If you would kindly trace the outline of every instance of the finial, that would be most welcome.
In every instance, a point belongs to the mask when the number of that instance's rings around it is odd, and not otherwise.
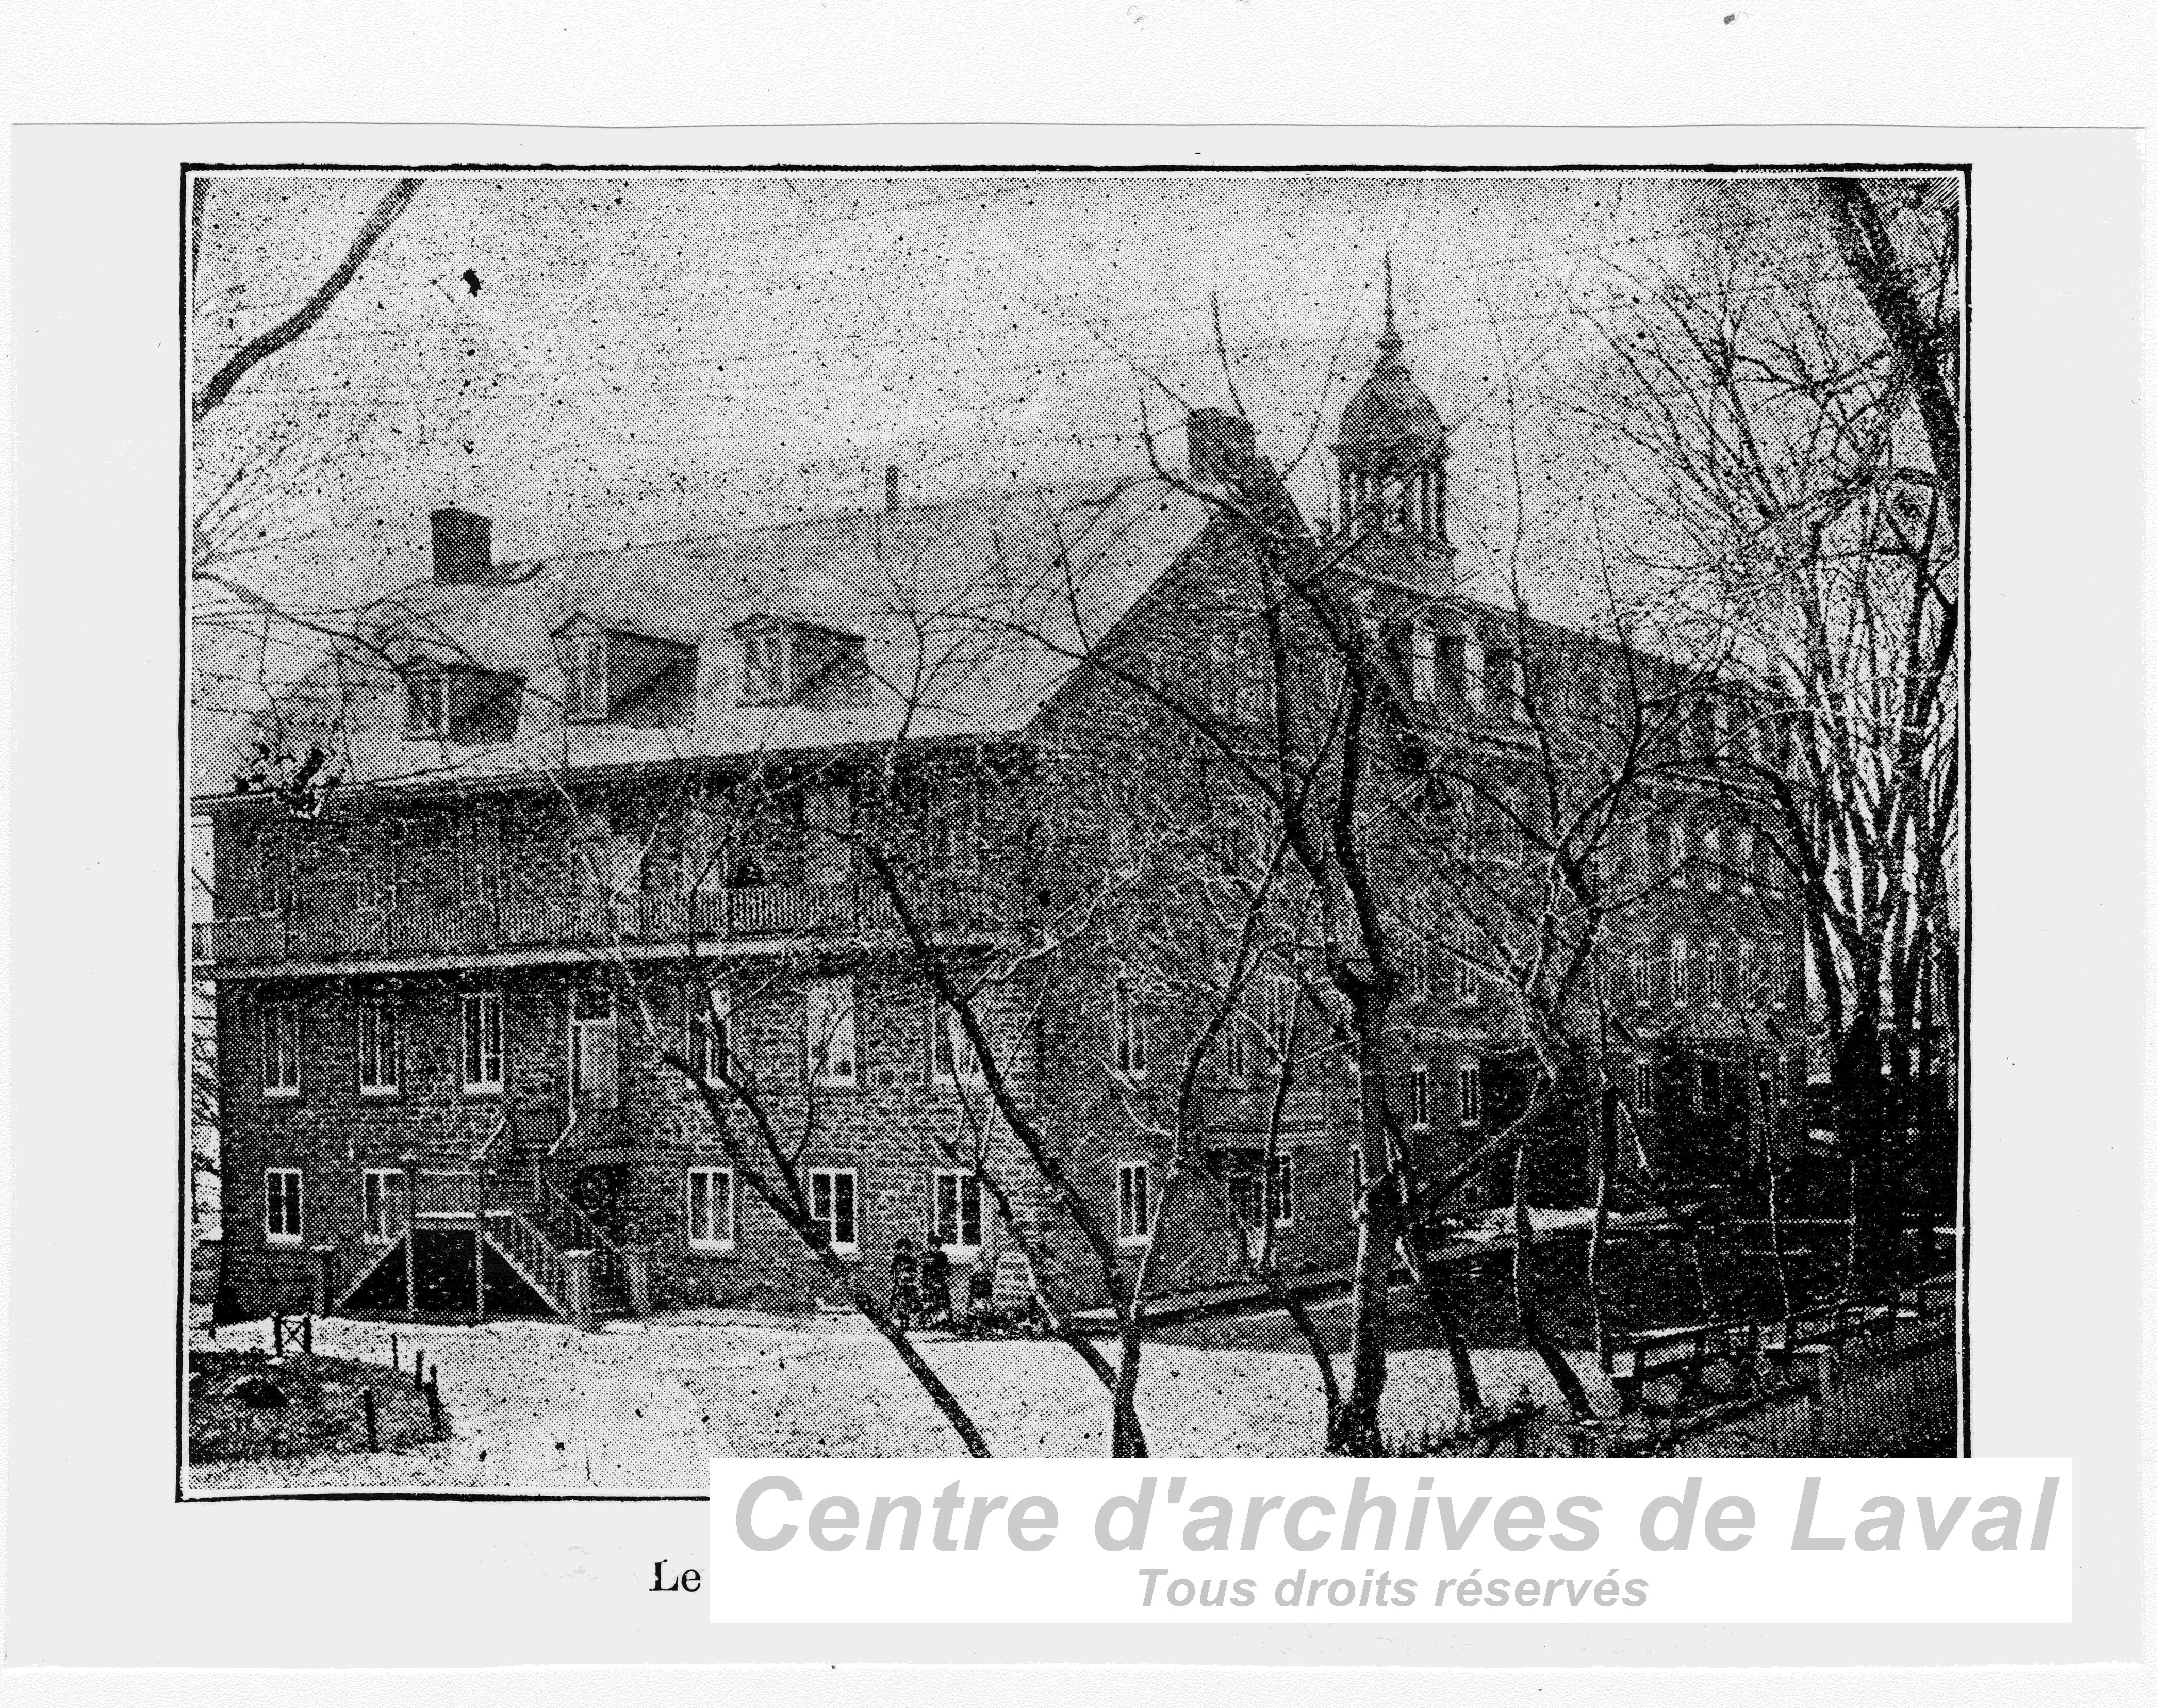
[[[1384,327],[1378,342],[1382,353],[1388,357],[1397,354],[1404,342],[1396,329],[1393,272],[1390,249],[1384,253],[1384,288],[1385,311]]]

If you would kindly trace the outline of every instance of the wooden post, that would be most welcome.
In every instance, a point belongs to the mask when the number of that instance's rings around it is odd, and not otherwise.
[[[413,1378],[416,1387],[425,1388],[425,1365],[426,1355],[425,1347],[415,1347],[413,1371]]]
[[[281,1317],[273,1313],[270,1320],[270,1325],[271,1332],[271,1348],[273,1358],[281,1358],[283,1355],[283,1328]]]
[[[312,1330],[313,1316],[302,1317],[301,1326],[301,1339],[302,1350],[309,1356],[312,1356]]]
[[[628,1246],[620,1253],[627,1309],[632,1317],[641,1318],[650,1314],[650,1249],[641,1246]]]
[[[406,1225],[404,1232],[405,1259],[405,1314],[408,1319],[416,1318],[416,1225],[419,1214],[417,1199],[418,1156],[414,1152],[407,1150],[399,1158],[405,1185]]]
[[[364,1385],[361,1390],[367,1450],[373,1452],[378,1449],[378,1432],[376,1400],[372,1385]]]
[[[401,1354],[397,1334],[393,1330],[390,1335],[390,1349],[389,1365],[394,1369],[401,1369]]]
[[[425,1391],[434,1439],[440,1440],[444,1435],[443,1421],[438,1385],[430,1384]]]

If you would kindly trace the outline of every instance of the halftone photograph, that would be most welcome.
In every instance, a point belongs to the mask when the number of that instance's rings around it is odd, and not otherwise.
[[[1966,1453],[1965,173],[1947,169],[1264,171],[219,168],[182,177],[187,760],[183,1494],[703,1494],[713,1458],[898,1456],[1910,1458]]]

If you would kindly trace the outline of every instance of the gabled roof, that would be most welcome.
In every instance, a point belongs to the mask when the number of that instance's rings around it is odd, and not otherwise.
[[[496,778],[918,738],[991,737],[1022,731],[1079,660],[1188,549],[1208,520],[1203,502],[1152,477],[965,493],[941,503],[824,517],[764,528],[507,566],[489,584],[414,583],[363,607],[353,642],[331,646],[282,701],[287,748],[318,740],[352,784]],[[595,626],[696,642],[700,649],[694,723],[674,729],[564,723],[564,687],[553,636],[578,616]],[[744,707],[739,702],[737,624],[758,616],[795,620],[862,636],[872,687],[857,703]],[[407,733],[405,690],[396,666],[423,656],[516,674],[525,684],[516,738],[503,743],[453,746]],[[256,736],[245,725],[221,741],[197,726],[197,785],[206,796],[228,793],[235,759]]]

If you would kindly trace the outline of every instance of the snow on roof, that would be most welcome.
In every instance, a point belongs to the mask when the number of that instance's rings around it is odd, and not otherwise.
[[[940,503],[828,516],[757,529],[500,567],[497,580],[476,584],[418,581],[363,607],[352,640],[329,646],[275,707],[285,749],[319,743],[353,784],[497,778],[919,738],[990,737],[1022,731],[1077,663],[1186,551],[1208,520],[1202,502],[1150,477],[966,492]],[[695,643],[700,651],[693,722],[674,728],[564,722],[565,683],[554,636],[578,619],[595,627]],[[869,685],[864,692],[775,707],[741,704],[735,625],[761,615],[862,636]],[[507,742],[452,744],[409,732],[402,664],[425,657],[518,677],[524,683],[515,737]],[[235,765],[263,732],[260,718],[215,732],[197,723],[198,787],[208,796],[229,792]]]

